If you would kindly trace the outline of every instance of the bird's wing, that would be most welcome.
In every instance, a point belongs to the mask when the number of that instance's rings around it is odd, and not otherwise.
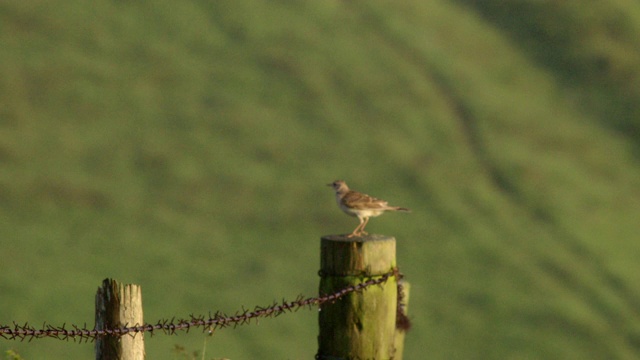
[[[357,209],[365,209],[388,208],[388,202],[365,194],[353,191],[348,191],[345,195],[342,200],[344,204],[350,207]]]

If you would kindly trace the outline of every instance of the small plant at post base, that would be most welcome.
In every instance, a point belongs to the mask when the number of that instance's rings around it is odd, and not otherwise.
[[[181,345],[177,344],[175,344],[172,352],[177,355],[176,359],[192,360],[196,360],[198,356],[198,351],[194,351],[190,354],[185,347]]]
[[[11,349],[10,349],[5,352],[6,358],[6,360],[24,360],[18,353]]]
[[[200,357],[200,360],[205,360],[205,356],[207,337],[213,335],[213,332],[211,332],[205,338],[204,342],[204,346],[202,356],[199,356],[199,352],[195,349],[193,352],[189,352],[184,346],[177,344],[174,345],[174,350],[173,348],[172,352],[177,355],[175,359],[186,360],[198,360]],[[231,360],[228,358],[212,358],[208,360]]]

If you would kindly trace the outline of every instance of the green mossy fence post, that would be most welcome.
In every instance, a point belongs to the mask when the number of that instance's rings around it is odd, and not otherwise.
[[[361,292],[351,293],[332,304],[328,303],[322,305],[319,314],[320,333],[318,338],[319,346],[318,359],[396,359],[394,341],[396,330],[397,292],[397,279],[391,276],[384,284],[372,286]],[[348,238],[342,235],[332,235],[321,238],[320,295],[332,293],[348,286],[360,283],[370,277],[377,277],[388,273],[396,264],[396,242],[394,237],[378,235],[370,235],[360,238]]]
[[[132,284],[118,284],[115,280],[105,279],[96,294],[96,305],[95,309],[96,329],[116,328],[126,326],[143,325],[143,314],[141,290],[140,286]],[[145,360],[143,333],[139,333],[135,335],[111,336],[99,337],[96,342],[95,351],[97,360]]]

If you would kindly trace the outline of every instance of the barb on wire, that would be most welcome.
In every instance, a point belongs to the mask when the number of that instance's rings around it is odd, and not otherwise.
[[[361,283],[348,286],[333,293],[316,297],[304,298],[301,294],[293,301],[282,300],[265,307],[256,306],[252,311],[243,307],[233,315],[228,315],[222,312],[218,311],[205,317],[191,314],[188,319],[161,319],[154,324],[148,323],[116,328],[100,329],[88,329],[86,324],[82,327],[71,325],[68,329],[65,323],[58,327],[45,323],[39,330],[27,323],[21,324],[14,322],[12,326],[0,325],[0,337],[9,340],[32,341],[33,339],[48,338],[77,341],[81,343],[92,341],[101,336],[122,336],[126,335],[135,336],[142,333],[147,333],[152,337],[156,332],[161,331],[165,334],[172,335],[179,331],[188,331],[192,328],[202,328],[203,332],[207,331],[212,332],[217,329],[248,324],[253,320],[257,322],[259,318],[275,317],[287,312],[293,312],[305,307],[310,309],[314,306],[320,306],[326,303],[332,303],[351,293],[363,291],[369,287],[385,283],[392,276],[398,280],[403,276],[396,267],[379,277],[370,277]]]

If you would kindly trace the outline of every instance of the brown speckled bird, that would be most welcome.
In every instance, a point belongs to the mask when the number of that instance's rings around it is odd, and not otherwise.
[[[410,209],[388,205],[388,202],[350,189],[343,180],[337,180],[326,186],[332,186],[336,194],[336,201],[341,210],[347,214],[358,218],[360,223],[348,237],[367,235],[364,229],[371,217],[376,217],[387,211],[393,211],[410,212]]]

